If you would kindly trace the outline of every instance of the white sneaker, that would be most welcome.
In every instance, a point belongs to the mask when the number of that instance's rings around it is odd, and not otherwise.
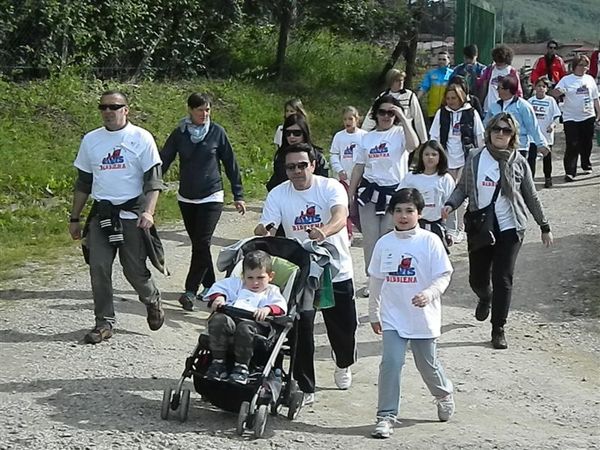
[[[315,400],[315,394],[313,393],[304,393],[303,398],[302,406],[308,406],[313,404]]]
[[[392,435],[394,430],[393,427],[393,418],[380,418],[377,423],[375,428],[371,434],[372,437],[381,439],[388,438]]]
[[[336,367],[334,371],[334,380],[337,387],[341,390],[346,390],[350,388],[352,383],[352,373],[350,367],[342,368]]]
[[[455,411],[455,403],[453,399],[453,394],[448,394],[447,396],[440,398],[436,398],[438,417],[441,422],[445,422],[449,420],[453,415]]]

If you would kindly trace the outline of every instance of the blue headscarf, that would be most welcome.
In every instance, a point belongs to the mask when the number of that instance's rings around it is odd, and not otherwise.
[[[195,144],[201,142],[206,136],[209,130],[210,126],[210,117],[207,117],[204,124],[200,125],[194,124],[189,116],[188,116],[180,120],[179,125],[181,131],[183,132],[187,129],[188,133],[190,134],[190,138],[191,142]]]

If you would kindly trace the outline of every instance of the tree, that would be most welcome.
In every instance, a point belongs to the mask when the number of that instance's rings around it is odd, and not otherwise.
[[[524,24],[522,22],[521,27],[519,34],[519,42],[524,43],[530,42],[529,41],[528,36],[526,32]]]
[[[546,27],[542,27],[544,28],[539,28],[535,30],[535,38],[536,42],[545,42],[551,39],[552,39],[552,37],[550,29]]]

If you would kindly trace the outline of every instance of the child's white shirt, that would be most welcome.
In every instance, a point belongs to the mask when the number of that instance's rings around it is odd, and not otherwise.
[[[242,279],[237,277],[230,277],[218,281],[211,287],[205,297],[207,298],[217,294],[224,296],[227,305],[253,312],[260,308],[270,306],[277,306],[282,309],[285,314],[287,311],[287,303],[280,291],[279,287],[269,284],[265,290],[259,293],[253,292],[245,288]]]
[[[439,337],[441,333],[441,305],[440,294],[447,288],[453,268],[439,236],[418,227],[410,231],[410,237],[402,237],[403,232],[393,231],[381,237],[376,243],[368,271],[370,276],[382,280],[379,302],[379,319],[383,330],[396,330],[401,337],[411,339],[427,339]],[[433,291],[432,285],[436,285],[436,295],[432,295],[429,303],[423,307],[413,306],[412,301],[414,296],[425,291]]]
[[[542,98],[538,98],[535,95],[528,99],[528,101],[532,106],[541,131],[549,145],[554,145],[554,129],[550,132],[547,131],[548,127],[553,123],[561,116],[561,112],[556,101],[553,97],[546,95]]]
[[[400,184],[399,188],[416,188],[421,194],[425,201],[425,206],[422,213],[422,218],[433,223],[441,218],[441,211],[446,201],[450,196],[455,188],[455,184],[454,180],[450,174],[438,175],[437,173],[429,175],[422,173],[416,174],[411,172],[407,174]]]
[[[330,160],[332,169],[333,169],[337,175],[340,171],[344,171],[350,179],[354,164],[354,152],[360,148],[362,136],[367,132],[357,127],[353,133],[349,133],[344,129],[336,133],[333,138],[330,150]]]

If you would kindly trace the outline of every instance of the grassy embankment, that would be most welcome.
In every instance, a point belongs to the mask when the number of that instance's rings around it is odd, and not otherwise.
[[[332,134],[341,128],[341,107],[351,103],[364,112],[377,87],[373,86],[374,75],[383,66],[384,56],[376,48],[349,42],[342,42],[329,36],[319,35],[310,42],[299,41],[291,45],[288,58],[294,78],[283,83],[256,79],[248,76],[219,81],[200,79],[178,82],[144,82],[132,85],[82,78],[72,74],[24,84],[15,84],[0,80],[0,147],[4,162],[0,171],[0,280],[16,275],[16,270],[28,261],[49,261],[69,252],[77,255],[76,246],[68,236],[67,227],[75,170],[72,165],[82,134],[101,125],[97,108],[98,94],[107,88],[123,89],[130,97],[132,122],[152,131],[160,147],[179,119],[186,114],[185,100],[192,91],[209,91],[214,97],[213,120],[223,125],[228,132],[243,172],[244,185],[248,199],[262,199],[265,195],[264,183],[270,176],[274,129],[282,120],[282,105],[287,98],[300,96],[309,112],[316,143],[328,149]],[[272,38],[264,35],[261,45],[245,46],[243,52],[234,56],[246,67],[263,67],[272,50]],[[163,224],[179,219],[174,192],[167,192],[159,201],[157,222]],[[176,180],[178,169],[176,165],[165,178],[169,181]]]

